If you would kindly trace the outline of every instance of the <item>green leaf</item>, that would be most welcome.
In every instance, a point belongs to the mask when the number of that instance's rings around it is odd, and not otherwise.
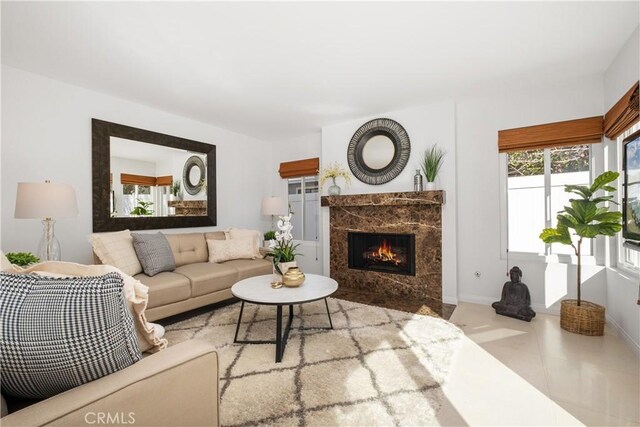
[[[569,192],[580,195],[585,199],[589,199],[592,195],[593,194],[589,187],[585,186],[575,185],[565,185],[565,192]]]
[[[581,200],[571,199],[571,205],[574,211],[573,216],[577,219],[579,223],[587,224],[593,220],[593,218],[597,212],[597,206],[594,202],[587,200]]]
[[[605,211],[607,212],[602,212],[597,214],[593,217],[592,221],[597,221],[605,223],[619,223],[622,219],[622,213],[620,212],[615,211],[611,212]]]
[[[546,243],[559,243],[569,245],[571,244],[571,238],[568,231],[567,227],[559,227],[557,228],[547,228],[543,230],[539,237]]]
[[[577,222],[577,221],[573,216],[565,214],[558,214],[557,217],[558,223],[558,227],[562,226],[568,228],[574,228],[574,227]]]
[[[610,186],[606,185],[608,186],[604,186],[603,185],[602,190],[609,192],[613,192],[617,190],[615,187],[611,186]]]
[[[596,178],[590,188],[590,192],[594,193],[599,190],[604,188],[607,184],[614,181],[618,178],[619,174],[618,172],[606,171]],[[606,190],[609,191],[616,191],[615,190]]]
[[[595,224],[591,225],[587,224],[577,224],[575,228],[576,232],[579,236],[587,238],[591,238],[595,237],[600,234],[599,231],[599,224]]]
[[[615,197],[611,195],[607,196],[604,196],[595,198],[591,200],[593,202],[597,204],[597,203],[608,202],[618,205],[620,204],[618,203],[613,200],[611,200]]]

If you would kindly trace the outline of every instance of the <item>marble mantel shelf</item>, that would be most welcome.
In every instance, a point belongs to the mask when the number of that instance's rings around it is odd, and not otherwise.
[[[445,203],[445,192],[441,190],[436,191],[408,192],[375,193],[332,196],[321,196],[321,206],[326,207],[369,206],[390,206],[413,205],[441,205]]]

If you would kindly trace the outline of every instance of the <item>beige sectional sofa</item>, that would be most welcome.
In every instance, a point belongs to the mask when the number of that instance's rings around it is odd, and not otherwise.
[[[123,425],[128,424],[140,426],[219,426],[218,358],[213,346],[202,341],[192,340],[176,345],[146,358],[120,371],[77,387],[2,417],[0,421],[1,426],[46,426]]]
[[[208,239],[225,240],[225,232],[165,234],[173,253],[176,265],[176,269],[172,272],[163,272],[151,277],[143,273],[133,276],[149,287],[149,299],[145,317],[150,321],[157,320],[200,307],[232,298],[231,288],[236,282],[245,278],[272,273],[272,265],[270,261],[261,258],[232,260],[220,263],[208,263],[209,257],[207,243]]]

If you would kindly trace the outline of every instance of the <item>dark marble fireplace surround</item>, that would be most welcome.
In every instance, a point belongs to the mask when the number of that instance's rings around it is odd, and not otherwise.
[[[444,191],[384,193],[332,196],[322,196],[320,205],[330,208],[330,276],[338,282],[341,288],[354,292],[373,293],[385,297],[406,300],[409,304],[418,303],[436,307],[442,307],[442,206],[444,199]],[[385,272],[350,269],[348,265],[348,232],[386,233],[395,234],[415,234],[415,275],[404,275]]]

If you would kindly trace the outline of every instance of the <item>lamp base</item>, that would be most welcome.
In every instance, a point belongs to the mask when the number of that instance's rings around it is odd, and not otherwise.
[[[51,219],[46,219],[42,221],[43,227],[43,234],[39,242],[37,254],[41,261],[59,261],[61,258],[61,250],[59,242],[54,234],[54,227],[55,221]]]

